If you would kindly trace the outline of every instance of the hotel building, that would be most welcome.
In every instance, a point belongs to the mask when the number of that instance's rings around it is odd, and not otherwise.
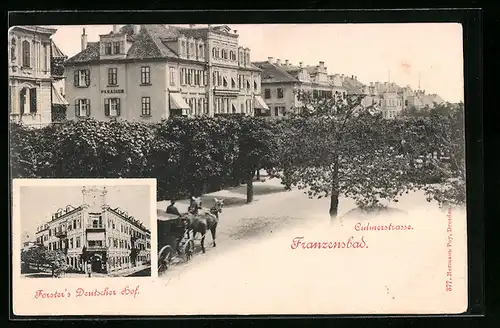
[[[38,227],[36,234],[36,241],[51,250],[60,250],[66,254],[68,265],[77,270],[86,271],[86,263],[91,263],[93,272],[109,273],[138,266],[149,263],[151,259],[151,233],[142,223],[130,216],[124,211],[118,208],[111,208],[106,201],[106,188],[82,188],[83,203],[76,207],[69,205],[52,214],[50,220],[42,226]]]
[[[126,25],[120,28],[115,24],[110,34],[100,35],[99,42],[88,42],[84,29],[81,37],[82,51],[65,62],[66,90],[66,98],[75,109],[68,111],[68,119],[75,119],[81,117],[92,117],[100,120],[119,119],[148,122],[156,122],[177,115],[190,116],[234,114],[254,115],[255,111],[267,108],[260,96],[260,70],[250,62],[250,49],[239,46],[237,31],[233,31],[227,26],[210,26],[202,28],[188,27],[184,28],[158,24],[156,25]]]
[[[11,121],[23,122],[28,125],[38,127],[44,126],[52,121],[52,115],[51,111],[53,102],[65,105],[65,101],[53,85],[53,79],[51,70],[52,50],[54,45],[50,38],[56,31],[56,29],[38,26],[15,26],[9,30],[8,40],[9,44],[8,58],[9,64],[9,112]]]

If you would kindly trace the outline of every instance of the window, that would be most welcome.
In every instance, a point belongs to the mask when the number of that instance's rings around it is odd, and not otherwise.
[[[248,79],[246,82],[246,88],[249,89],[251,88],[250,82]]]
[[[278,88],[277,91],[277,96],[278,98],[282,98],[284,97],[283,92],[283,88]]]
[[[27,68],[31,67],[30,62],[31,54],[30,49],[30,45],[29,41],[26,41],[26,40],[22,42],[22,52],[23,56],[22,61],[22,66],[26,68]]]
[[[405,106],[408,106],[408,100],[405,100]]]
[[[120,116],[120,98],[107,98],[105,99],[104,100],[104,105],[105,115],[108,116],[114,117],[116,116]]]
[[[29,88],[30,102],[30,113],[32,113],[32,114],[37,112],[37,89],[35,88],[31,88],[30,90]]]
[[[74,73],[74,83],[75,87],[86,87],[90,86],[90,70],[86,69],[87,70],[75,70]]]
[[[187,83],[187,73],[185,68],[181,68],[180,71],[180,80],[181,80],[180,84],[182,85],[186,85]]]
[[[120,54],[121,52],[120,42],[114,42],[113,46],[114,50],[114,54]]]
[[[79,237],[76,237],[76,248],[82,247],[81,246],[81,237],[77,236]]]
[[[74,242],[72,237],[70,240],[70,247],[68,248],[73,248],[74,246]]]
[[[11,43],[11,60],[13,63],[16,59],[16,54],[17,50],[16,46],[16,42],[15,38],[12,38]]]
[[[142,97],[141,104],[142,104],[141,108],[141,112],[142,116],[150,116],[151,114],[151,101],[150,97]]]
[[[75,116],[78,117],[86,117],[90,116],[90,99],[76,99],[75,102]]]
[[[231,78],[232,84],[231,82],[232,88],[234,88],[236,87],[236,84],[234,78]]]
[[[170,74],[170,84],[171,86],[175,86],[176,84],[176,68],[172,67],[169,68]]]
[[[226,77],[224,77],[223,80],[223,86],[226,87],[227,87],[228,83]]]
[[[111,55],[112,53],[112,43],[110,42],[106,42],[105,45],[105,55]]]
[[[191,55],[195,55],[195,54],[194,45],[195,47],[194,43],[190,43],[189,51]]]
[[[151,83],[150,80],[150,67],[148,66],[144,66],[142,67],[141,68],[141,84],[144,85],[148,85]]]
[[[254,90],[257,91],[258,90],[258,86],[256,81],[254,81]]]
[[[264,94],[265,99],[270,99],[271,97],[271,90],[266,88],[264,92],[265,96]]]
[[[117,68],[109,68],[108,71],[108,85],[111,86],[116,86],[117,84]]]

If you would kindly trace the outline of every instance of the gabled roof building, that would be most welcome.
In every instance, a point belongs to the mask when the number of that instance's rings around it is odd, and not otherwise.
[[[126,25],[120,28],[115,24],[111,33],[100,35],[99,42],[88,42],[85,29],[81,35],[82,51],[67,60],[65,73],[67,80],[66,85],[67,99],[74,105],[74,109],[69,117],[74,119],[90,116],[101,120],[114,119],[154,122],[176,115],[191,116],[235,114],[252,115],[262,106],[263,101],[259,101],[261,70],[250,63],[250,49],[240,46],[237,31],[232,31],[228,26],[188,27],[181,27],[158,24],[150,25]]]

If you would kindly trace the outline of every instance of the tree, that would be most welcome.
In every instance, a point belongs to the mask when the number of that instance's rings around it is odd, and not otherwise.
[[[42,264],[46,263],[46,256],[47,248],[43,246],[39,245],[34,245],[36,246],[31,247],[26,250],[22,250],[21,253],[21,261],[25,263],[29,266],[31,264],[35,264],[38,270]]]
[[[322,98],[313,97],[309,94],[303,92],[298,96],[303,105],[301,117],[294,121],[297,137],[281,143],[280,152],[296,154],[282,163],[281,168],[288,167],[291,184],[305,190],[310,197],[330,197],[330,216],[334,219],[338,212],[340,193],[355,199],[358,206],[365,210],[382,208],[381,199],[395,200],[406,191],[417,186],[404,178],[410,169],[409,160],[402,150],[402,136],[396,133],[397,124],[384,119],[380,114],[371,114],[361,106],[362,95],[357,96]]]
[[[45,253],[45,262],[50,265],[52,272],[52,276],[54,277],[58,277],[65,272],[66,272],[69,267],[67,263],[67,258],[65,254],[61,251],[57,250],[47,250]]]
[[[239,117],[237,120],[239,125],[238,152],[238,157],[235,163],[234,169],[239,177],[247,183],[247,203],[252,202],[254,194],[253,185],[253,181],[256,171],[262,168],[269,169],[273,167],[277,161],[277,149],[276,138],[274,131],[271,127],[271,122],[265,118],[255,117]]]

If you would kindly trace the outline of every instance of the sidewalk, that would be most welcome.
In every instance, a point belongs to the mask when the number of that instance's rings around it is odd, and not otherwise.
[[[121,270],[109,273],[107,276],[108,277],[122,277],[130,275],[140,271],[145,270],[151,267],[151,265],[149,264],[147,265],[143,265],[126,269]]]

